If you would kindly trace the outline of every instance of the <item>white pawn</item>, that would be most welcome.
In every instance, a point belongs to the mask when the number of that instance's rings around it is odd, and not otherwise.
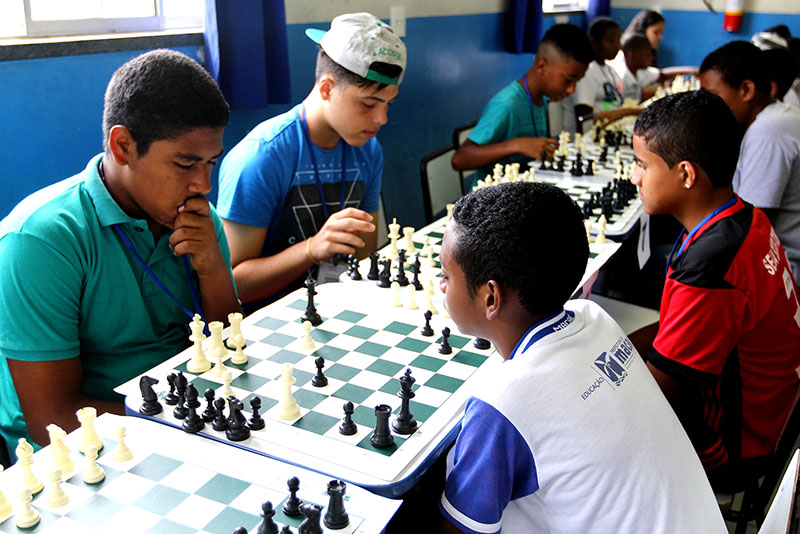
[[[23,487],[30,489],[31,493],[35,494],[39,492],[43,489],[43,482],[33,473],[32,468],[33,461],[32,457],[33,453],[33,447],[29,444],[25,438],[20,438],[15,452],[19,463],[23,471],[22,480]]]
[[[227,398],[231,396],[236,396],[230,385],[232,381],[232,374],[228,369],[222,373],[222,378],[224,386],[222,392],[223,398]]]
[[[413,284],[409,284],[408,288],[408,299],[406,307],[407,309],[414,310],[418,309],[414,296],[416,290]]]
[[[248,357],[242,350],[246,343],[241,330],[241,324],[244,316],[240,313],[236,312],[228,314],[228,319],[231,326],[231,333],[229,339],[229,343],[236,349],[231,358],[232,364],[241,365],[248,363]]]
[[[301,348],[311,350],[315,349],[315,343],[311,335],[312,325],[310,321],[304,321],[302,324],[304,332],[301,342]]]
[[[61,470],[62,474],[68,474],[75,470],[75,466],[74,462],[70,457],[70,449],[65,445],[63,440],[66,436],[66,432],[58,426],[54,424],[50,424],[46,428],[49,434],[50,442],[50,452],[54,465],[57,469]]]
[[[209,346],[209,354],[215,359],[216,365],[212,371],[215,376],[220,376],[224,370],[224,365],[222,361],[228,353],[224,345],[222,337],[222,331],[224,326],[221,321],[213,321],[208,323],[208,327],[211,335]]]
[[[202,349],[202,343],[206,338],[203,332],[205,325],[199,314],[195,314],[193,320],[190,324],[190,328],[192,332],[189,338],[193,343],[192,357],[187,364],[187,370],[192,373],[198,374],[207,371],[211,366]]]
[[[454,205],[453,203],[450,203],[446,204],[446,221],[449,222],[452,218],[453,213]]]
[[[19,498],[21,505],[21,509],[14,520],[18,528],[30,528],[38,524],[40,520],[40,513],[31,506],[32,494],[31,490],[28,488],[24,488],[19,493]]]
[[[12,511],[12,506],[10,501],[6,497],[4,493],[0,489],[0,522],[4,521],[7,517],[11,515]],[[0,472],[1,474],[4,468],[0,465]]]
[[[398,282],[392,282],[390,286],[391,288],[393,297],[392,306],[397,307],[402,307],[402,302],[399,295],[400,287]]]
[[[592,224],[588,219],[585,223],[587,239],[588,244],[593,242],[592,232],[591,234],[592,228]]]
[[[47,498],[47,502],[48,506],[56,508],[58,507],[65,506],[69,501],[69,497],[61,486],[62,476],[62,472],[58,469],[54,469],[50,474],[50,479],[52,486],[52,488]]]
[[[85,453],[89,446],[92,445],[99,451],[103,448],[103,443],[96,431],[94,427],[94,422],[97,416],[97,412],[95,408],[91,407],[84,407],[76,412],[76,415],[81,424],[82,433],[81,438],[81,443],[79,447],[80,452]]]
[[[279,419],[286,420],[292,420],[300,417],[300,408],[291,393],[291,386],[297,381],[293,376],[293,367],[291,363],[286,362],[282,370],[282,377],[281,381],[283,388],[283,394],[279,406],[277,415]]]
[[[433,280],[429,278],[426,283],[426,309],[433,314],[437,314],[439,312],[434,305],[432,298],[434,293],[434,284]]]
[[[214,366],[211,371],[212,375],[219,378],[223,375],[227,368],[223,362],[223,358],[227,350],[223,347],[215,347],[209,351],[211,355],[215,362]]]
[[[608,242],[606,237],[605,234],[605,229],[602,225],[598,231],[597,235],[594,240],[594,242],[600,244],[604,244]]]
[[[413,236],[414,228],[409,226],[407,227],[403,227],[403,233],[405,238],[406,258],[416,253],[416,249],[414,245]]]
[[[126,435],[126,431],[124,426],[119,426],[116,431],[116,435],[118,443],[117,447],[113,450],[112,458],[118,462],[124,462],[133,458],[132,452],[125,442],[124,439]]]
[[[98,450],[94,445],[89,445],[85,453],[88,463],[88,467],[84,472],[82,478],[85,483],[90,484],[95,484],[101,482],[105,477],[105,471],[97,464]]]

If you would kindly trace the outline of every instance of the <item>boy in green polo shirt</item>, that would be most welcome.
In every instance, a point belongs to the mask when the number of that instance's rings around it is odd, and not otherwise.
[[[127,62],[115,72],[106,91],[103,122],[105,152],[93,158],[82,172],[25,198],[0,224],[0,302],[0,433],[12,451],[21,436],[46,446],[48,424],[54,423],[69,431],[79,426],[74,412],[84,406],[94,406],[100,411],[125,412],[120,398],[111,389],[174,355],[188,344],[186,325],[194,313],[200,313],[206,321],[219,320],[240,309],[230,271],[229,253],[220,219],[204,197],[211,189],[209,173],[222,151],[222,134],[229,117],[228,106],[213,80],[200,65],[177,51],[155,50]]]

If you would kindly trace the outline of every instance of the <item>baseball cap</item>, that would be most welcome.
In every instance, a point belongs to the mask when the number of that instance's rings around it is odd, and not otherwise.
[[[392,28],[370,13],[352,13],[338,16],[334,18],[328,31],[310,28],[305,30],[306,35],[320,46],[333,61],[355,74],[372,81],[391,85],[399,84],[402,80],[406,65],[406,49],[404,43],[394,32]],[[390,77],[375,71],[370,67],[377,62],[398,66],[401,70],[397,77]]]

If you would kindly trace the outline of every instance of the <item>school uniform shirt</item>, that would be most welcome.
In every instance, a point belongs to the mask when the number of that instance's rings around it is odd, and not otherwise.
[[[800,280],[800,110],[776,101],[763,109],[749,126],[741,143],[740,154],[733,180],[734,189],[744,200],[762,208],[776,210],[772,223],[790,262],[795,281]]]
[[[651,363],[665,373],[697,386],[698,395],[681,399],[681,419],[706,469],[720,468],[740,454],[741,458],[759,458],[771,452],[787,419],[800,384],[796,370],[800,364],[800,311],[796,286],[778,237],[762,211],[736,197],[731,204],[701,223],[684,238],[670,259],[660,310],[659,330],[648,359]]]
[[[602,63],[593,60],[589,65],[583,78],[577,82],[575,94],[575,105],[589,105],[595,113],[606,110],[619,108],[623,102],[623,82],[613,67],[607,60]]]
[[[570,300],[560,312],[532,326],[517,343],[509,360],[500,365],[468,402],[460,434],[448,457],[446,486],[439,505],[444,515],[465,533],[525,533],[572,534],[580,532],[686,533],[723,534],[727,531],[712,491],[688,438],[641,357],[613,319],[596,304],[585,300]]]
[[[642,98],[643,89],[658,80],[659,76],[657,69],[653,72],[650,71],[651,68],[638,70],[635,74],[630,71],[623,58],[621,62],[614,60],[610,62],[622,82],[623,90],[623,96],[625,100],[631,99],[636,100],[637,104]]]

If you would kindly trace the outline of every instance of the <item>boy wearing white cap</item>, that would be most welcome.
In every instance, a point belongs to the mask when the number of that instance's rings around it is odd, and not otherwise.
[[[309,29],[305,33],[321,46],[317,56],[315,85],[304,101],[285,113],[261,123],[231,150],[221,165],[218,207],[230,245],[233,270],[240,299],[250,311],[300,285],[309,272],[320,282],[335,280],[343,268],[333,264],[334,255],[353,254],[363,257],[376,248],[377,230],[372,221],[378,211],[383,165],[382,150],[375,136],[387,119],[388,107],[395,98],[406,67],[406,47],[389,26],[367,12],[337,16],[328,31]]]

